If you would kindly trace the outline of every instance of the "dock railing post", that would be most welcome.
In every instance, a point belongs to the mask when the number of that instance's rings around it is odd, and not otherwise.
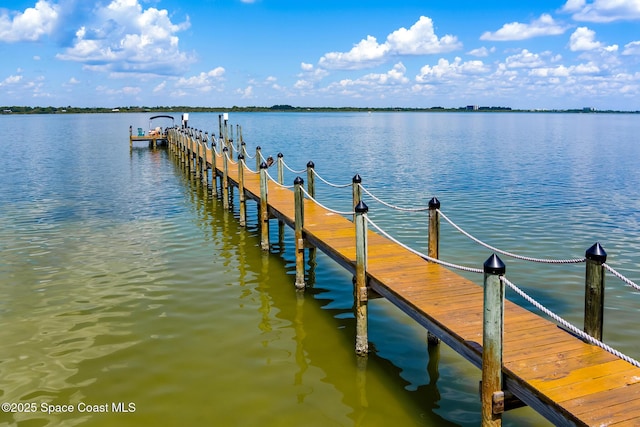
[[[440,220],[438,210],[440,207],[440,202],[435,196],[428,202],[429,212],[428,247],[428,256],[435,259],[439,259],[439,246]],[[440,340],[435,335],[428,331],[427,338],[428,344],[431,346],[439,344]]]
[[[497,255],[494,254],[484,262],[484,294],[482,376],[481,398],[482,406],[482,427],[488,427],[501,426],[504,409],[504,399],[502,369],[503,339],[504,331],[504,306],[505,286],[500,277],[506,270],[505,265]]]
[[[256,158],[256,169],[258,172],[261,168],[262,162],[263,164],[261,153],[261,148],[262,147],[258,146],[256,148],[255,160]]]
[[[223,208],[228,210],[229,206],[229,193],[228,170],[228,153],[229,149],[225,146],[223,149],[223,167],[222,188]]]
[[[305,285],[304,256],[304,242],[303,237],[304,215],[304,196],[302,189],[304,182],[302,178],[296,177],[294,181],[295,225],[294,223],[296,275],[295,285],[296,289],[304,289]]]
[[[267,199],[268,195],[268,186],[267,165],[265,161],[260,164],[260,216],[261,238],[261,249],[268,252],[270,246],[269,241],[269,224],[268,201]]]
[[[352,200],[353,206],[357,206],[362,200],[361,192],[361,188],[360,185],[362,181],[361,177],[358,173],[352,179]],[[355,222],[356,217],[355,213],[354,216],[353,221]]]
[[[216,142],[212,134],[211,150],[212,156],[212,164],[211,168],[212,172],[212,196],[217,198],[218,192],[217,187],[218,183],[217,168]]]
[[[309,161],[306,166],[307,172],[307,190],[309,195],[313,198],[315,198],[315,176],[314,171],[315,165],[313,161]]]
[[[360,201],[355,207],[356,251],[356,268],[354,292],[356,325],[356,335],[355,350],[357,355],[364,356],[368,354],[368,336],[367,315],[368,293],[366,273],[367,267],[367,222],[366,218],[368,210],[367,206],[364,202]]]
[[[315,165],[313,161],[309,161],[306,166],[307,168],[307,191],[310,196],[315,199],[316,195],[315,188]],[[308,247],[309,263],[314,266],[316,262],[317,252],[316,247],[310,246]],[[310,280],[313,278],[310,276]],[[311,271],[314,269],[310,269]]]
[[[440,208],[440,204],[439,200],[435,196],[428,202],[429,214],[428,246],[428,256],[432,258],[439,259],[439,243],[440,225],[440,221],[439,214],[437,210]]]
[[[238,182],[239,204],[239,222],[241,227],[246,227],[246,206],[244,186],[244,169],[245,165],[244,160],[245,158],[243,154],[239,154],[238,159]]]
[[[585,252],[586,263],[585,286],[585,302],[584,325],[584,332],[593,337],[601,341],[603,333],[603,317],[605,285],[605,271],[603,265],[606,261],[607,255],[605,251],[599,243],[595,243]]]
[[[280,151],[277,155],[277,177],[279,185],[284,185],[284,162],[283,158],[284,156]],[[281,249],[281,251],[284,246],[285,230],[285,226],[283,220],[278,220],[278,243]]]

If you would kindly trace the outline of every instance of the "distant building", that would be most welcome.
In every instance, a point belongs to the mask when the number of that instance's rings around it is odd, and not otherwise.
[[[479,109],[478,105],[467,105],[466,108],[466,110],[471,111],[477,111]]]
[[[597,110],[593,107],[584,107],[582,111],[586,113],[587,112],[594,112]]]

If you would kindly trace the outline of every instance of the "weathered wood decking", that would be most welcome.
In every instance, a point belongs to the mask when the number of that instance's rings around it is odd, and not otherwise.
[[[556,425],[586,425],[595,426],[640,425],[640,369],[599,348],[586,343],[541,317],[506,300],[503,363],[504,388]],[[428,262],[377,233],[369,230],[367,272],[370,289],[383,296],[480,369],[482,363],[483,303],[483,288],[438,264]],[[304,203],[304,239],[351,272],[355,272],[355,229],[353,221],[329,211],[308,199]],[[268,212],[292,228],[294,224],[294,192],[269,181],[268,186]],[[172,148],[186,151],[189,163],[196,157],[204,157],[207,165],[216,165],[213,176],[223,176],[223,157],[187,138],[186,143],[169,140]],[[244,194],[251,199],[260,200],[260,174],[244,169]],[[238,163],[227,162],[228,184],[238,186]]]

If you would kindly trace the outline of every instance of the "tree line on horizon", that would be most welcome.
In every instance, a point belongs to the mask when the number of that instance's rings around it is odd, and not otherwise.
[[[237,106],[230,107],[157,106],[153,107],[139,106],[101,107],[78,107],[68,106],[64,107],[18,106],[6,106],[0,107],[1,114],[47,114],[100,113],[134,113],[177,112],[181,113],[198,112],[370,112],[389,112],[393,111],[410,112],[527,112],[535,111],[540,112],[600,113],[640,113],[640,111],[604,110],[597,110],[593,108],[561,109],[541,110],[515,109],[499,106],[466,106],[453,108],[437,106],[420,108],[416,107],[298,107],[285,104],[279,104],[268,107],[254,106],[241,107]]]

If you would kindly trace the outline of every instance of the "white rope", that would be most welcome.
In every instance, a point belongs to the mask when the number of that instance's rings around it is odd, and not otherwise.
[[[406,245],[393,237],[388,233],[378,226],[366,215],[366,220],[378,231],[384,236],[397,244],[418,256],[428,261],[432,262],[448,267],[464,271],[476,273],[483,273],[483,270],[454,264],[443,261],[436,258],[433,258],[414,249]]]
[[[352,215],[356,212],[350,212],[338,211],[330,208],[322,204],[310,195],[304,188],[305,187],[301,187],[301,191],[312,201],[318,205],[322,208],[333,213],[346,216]]]
[[[551,311],[535,300],[503,276],[500,276],[500,280],[519,295],[538,309],[582,339],[590,344],[595,345],[612,354],[628,362],[637,367],[640,367],[640,362],[614,349],[606,344],[587,334]]]
[[[244,160],[243,161],[243,165],[248,171],[252,173],[257,174],[258,172],[253,170],[248,166]]]
[[[244,156],[249,159],[255,159],[255,155],[251,156],[246,149],[246,146],[243,146]]]
[[[372,198],[379,203],[383,204],[383,205],[395,210],[407,212],[419,212],[426,211],[430,208],[426,207],[418,208],[405,208],[387,203],[374,195],[361,184],[358,184],[363,191]]]
[[[292,185],[288,186],[280,183],[272,177],[270,175],[266,169],[265,168],[265,172],[269,180],[273,181],[275,184],[283,188],[290,189],[291,189],[295,186]]]
[[[621,280],[626,284],[638,291],[640,291],[640,286],[624,276],[620,273],[604,262],[602,265],[610,272]]]
[[[326,184],[332,187],[337,188],[342,188],[349,187],[353,184],[334,184],[328,181],[318,174],[315,170],[316,169],[312,169],[315,176],[321,181]]]
[[[533,262],[553,264],[561,264],[580,263],[585,261],[585,258],[573,259],[545,259],[528,257],[519,255],[502,250],[487,244],[478,239],[470,234],[454,223],[437,208],[437,212],[450,224],[457,230],[475,242],[493,251],[513,258]]]
[[[284,158],[281,158],[282,163],[286,169],[295,174],[300,174],[306,172],[306,169],[303,169],[299,171],[297,171],[288,166],[284,160]]]

